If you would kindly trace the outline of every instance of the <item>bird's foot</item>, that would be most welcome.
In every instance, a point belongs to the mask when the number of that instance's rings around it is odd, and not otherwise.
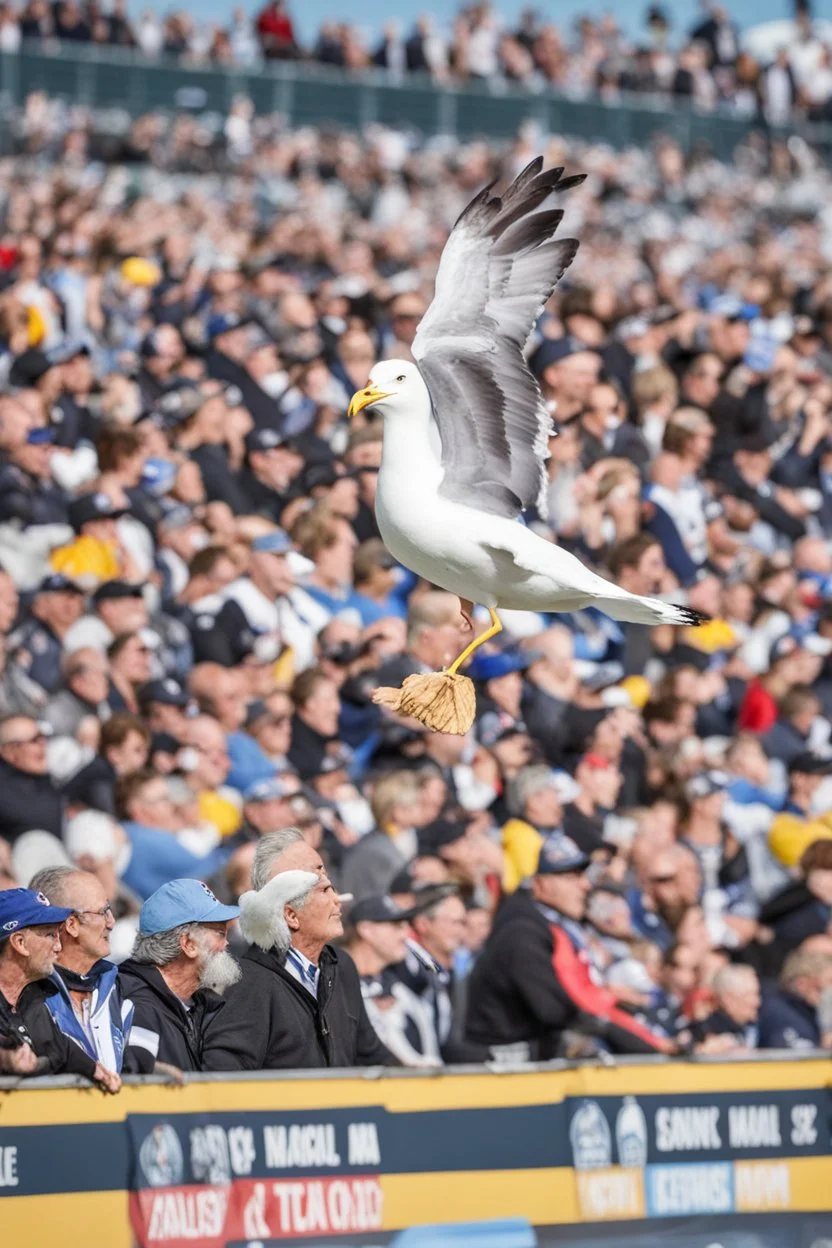
[[[464,625],[463,632],[473,633],[474,629],[473,618],[473,613],[474,605],[472,601],[460,598],[460,612]]]

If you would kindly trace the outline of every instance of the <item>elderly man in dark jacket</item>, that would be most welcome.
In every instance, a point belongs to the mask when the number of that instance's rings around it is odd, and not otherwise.
[[[210,1020],[225,1006],[221,992],[239,978],[239,966],[227,951],[229,923],[239,915],[238,907],[222,905],[206,884],[194,879],[177,879],[164,884],[145,901],[140,912],[139,927],[131,960],[121,966],[122,993],[134,1003],[134,1015],[125,1053],[124,1070],[133,1073],[152,1073],[157,1063],[186,1071],[203,1070],[204,1033]]]
[[[327,876],[316,870],[280,869],[258,890],[242,895],[240,929],[251,945],[241,959],[242,979],[229,995],[225,1009],[211,1022],[205,1038],[204,1067],[212,1071],[365,1066],[393,1063],[394,1059],[378,1038],[366,1014],[357,970],[349,955],[327,943],[343,934],[340,900]]]

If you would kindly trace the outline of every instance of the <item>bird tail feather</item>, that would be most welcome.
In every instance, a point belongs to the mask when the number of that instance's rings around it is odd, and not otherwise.
[[[685,627],[694,627],[706,622],[710,617],[689,607],[665,602],[657,598],[629,595],[625,597],[607,598],[596,603],[600,610],[620,621],[655,626],[662,624],[668,624]]]

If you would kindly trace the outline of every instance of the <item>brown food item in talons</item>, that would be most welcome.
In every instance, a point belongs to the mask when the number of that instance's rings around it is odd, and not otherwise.
[[[476,710],[475,688],[472,681],[466,676],[456,673],[413,674],[405,679],[400,689],[381,687],[374,690],[372,697],[374,703],[385,706],[398,713],[416,719],[434,731],[463,736],[473,726]]]

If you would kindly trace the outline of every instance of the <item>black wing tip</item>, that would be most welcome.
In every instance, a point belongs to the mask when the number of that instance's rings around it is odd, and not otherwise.
[[[677,606],[676,609],[681,617],[679,622],[681,626],[688,627],[696,627],[710,622],[712,617],[707,614],[688,607],[681,606]]]

